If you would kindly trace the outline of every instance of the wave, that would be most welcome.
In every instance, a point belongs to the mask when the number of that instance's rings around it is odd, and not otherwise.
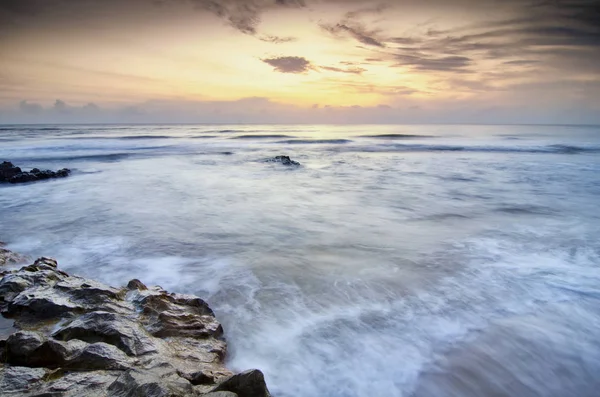
[[[219,136],[213,135],[200,135],[196,136],[191,136],[187,138],[194,139],[205,139],[216,138]]]
[[[79,155],[72,155],[50,156],[33,157],[19,158],[14,161],[26,161],[30,162],[37,161],[59,161],[63,162],[72,161],[88,161],[111,162],[117,162],[129,157],[135,154],[129,153],[113,153],[111,154],[101,154]]]
[[[540,206],[532,205],[509,205],[505,206],[501,206],[493,210],[496,212],[519,215],[550,215],[556,212],[552,208]]]
[[[276,143],[295,144],[341,144],[350,143],[354,141],[347,139],[317,139],[313,140],[295,139],[290,139],[292,140],[287,140],[279,141]]]
[[[231,139],[265,139],[284,138],[294,138],[293,136],[277,134],[273,134],[275,135],[242,135],[230,138]]]
[[[374,134],[372,135],[362,135],[359,137],[368,138],[393,139],[405,139],[426,138],[433,138],[436,136],[425,135],[403,134]]]
[[[212,133],[223,133],[221,134],[230,133],[257,133],[264,132],[264,130],[250,130],[230,129],[226,129],[224,130],[217,130],[207,131],[205,132]]]
[[[353,147],[353,150],[368,152],[480,152],[503,153],[531,153],[564,154],[595,153],[600,152],[600,146],[589,146],[585,147],[566,145],[553,145],[532,147],[522,146],[465,146],[451,145],[395,144],[393,145],[381,145],[371,146]]]
[[[130,135],[132,136],[128,136],[118,137],[118,139],[127,140],[156,139],[166,139],[177,138],[175,137],[163,135]]]

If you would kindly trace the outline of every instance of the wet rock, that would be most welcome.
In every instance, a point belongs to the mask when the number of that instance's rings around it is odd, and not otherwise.
[[[13,183],[11,184],[19,183],[23,183],[49,179],[65,177],[69,175],[71,171],[65,168],[55,172],[50,170],[41,170],[37,168],[32,169],[30,172],[25,172],[19,167],[14,166],[11,162],[4,161],[0,166],[0,182]]]
[[[141,291],[149,289],[139,280],[137,279],[131,279],[127,285],[127,288],[130,290],[139,290]]]
[[[300,163],[291,159],[289,156],[275,156],[264,161],[269,162],[275,162],[280,163],[287,166],[300,166]]]
[[[263,373],[259,370],[253,369],[255,370],[249,370],[239,374],[234,375],[226,379],[216,386],[212,391],[227,391],[235,393],[240,397],[271,397],[265,382]]]
[[[187,295],[175,294],[169,294],[162,291],[157,293],[150,291],[143,297],[139,300],[139,304],[142,308],[144,316],[143,320],[146,330],[154,336],[163,338],[173,336],[190,337],[194,338],[221,337],[223,333],[222,327],[216,320],[212,311],[204,301],[196,297]]]
[[[73,341],[66,343],[44,338],[46,337],[36,332],[26,331],[18,331],[10,336],[6,342],[5,359],[7,363],[14,365],[21,365],[31,367],[36,367],[57,368],[67,365],[73,357],[81,354],[87,344],[80,341]]]
[[[133,362],[125,353],[114,346],[103,342],[90,344],[83,348],[80,353],[70,359],[65,363],[65,367],[81,370],[95,370],[99,369],[110,370],[122,370],[130,368]]]
[[[162,373],[154,371],[141,371],[133,369],[125,372],[112,384],[107,388],[111,397],[164,397],[187,396],[193,394],[193,389],[191,384],[186,380],[178,376],[173,372],[166,372]]]
[[[104,342],[116,346],[130,356],[136,356],[157,351],[151,339],[138,324],[118,314],[100,311],[96,311],[82,315],[53,333],[53,337],[60,340],[66,340],[77,339],[85,341],[89,343]]]
[[[55,397],[107,397],[107,389],[118,377],[123,371],[103,371],[99,370],[93,371],[65,371],[60,369],[51,372],[47,372],[39,392],[27,395],[31,397]]]
[[[56,261],[49,258],[40,258],[33,263],[18,270],[8,270],[0,276],[0,312],[11,319],[0,343],[0,395],[16,395],[29,397],[56,396],[64,397],[87,396],[97,397],[120,396],[195,396],[209,393],[209,397],[269,396],[261,371],[253,371],[236,376],[224,366],[227,347],[222,337],[224,331],[206,302],[195,296],[169,293],[159,287],[147,287],[138,280],[131,280],[125,288],[115,288],[87,279],[70,275],[58,269]]]
[[[75,313],[81,312],[80,307],[76,304],[68,299],[68,297],[58,293],[52,287],[48,288],[27,289],[12,299],[6,311],[9,316],[26,316],[33,319],[44,319],[59,318],[62,316],[71,315]]]
[[[42,381],[46,373],[45,369],[39,368],[34,368],[15,366],[6,366],[4,367],[0,367],[0,391],[9,395],[23,395],[29,391],[35,389]]]

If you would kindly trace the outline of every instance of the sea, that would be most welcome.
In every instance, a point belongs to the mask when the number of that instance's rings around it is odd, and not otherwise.
[[[228,347],[228,366],[235,370],[261,368],[274,397],[599,397],[600,390],[600,126],[509,125],[0,125],[0,161],[7,160],[23,168],[72,169],[71,177],[34,183],[0,186],[0,238],[11,249],[33,257],[54,256],[63,270],[119,286],[134,278],[175,292],[196,294],[208,302],[224,326]],[[300,167],[265,161],[279,155],[290,156]]]

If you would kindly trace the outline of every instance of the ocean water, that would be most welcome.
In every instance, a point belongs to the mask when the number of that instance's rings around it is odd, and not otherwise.
[[[229,366],[235,369],[261,368],[275,397],[456,397],[599,396],[600,375],[600,126],[474,126],[169,125],[121,126],[1,126],[0,157],[24,168],[72,168],[70,178],[28,184],[0,186],[0,239],[22,254],[55,256],[64,270],[120,286],[134,278],[178,292],[197,294],[209,302],[224,325],[229,345]],[[303,165],[293,168],[263,160],[276,155],[288,155]]]

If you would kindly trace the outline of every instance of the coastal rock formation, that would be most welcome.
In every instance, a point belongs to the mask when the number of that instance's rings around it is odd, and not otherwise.
[[[131,280],[125,288],[115,288],[84,278],[70,275],[58,269],[56,260],[41,257],[32,264],[17,270],[6,270],[0,273],[0,301],[1,321],[14,320],[13,328],[0,334],[0,396],[44,396],[177,397],[182,396],[231,397],[270,397],[262,372],[256,369],[233,375],[225,366],[226,344],[223,338],[223,329],[206,302],[195,296],[170,293],[157,286],[148,287],[138,280]],[[0,254],[0,259],[7,263],[14,254],[4,249]]]
[[[291,159],[289,156],[275,156],[264,161],[269,162],[277,162],[287,166],[300,166],[300,163]]]
[[[50,170],[42,170],[35,168],[28,172],[22,171],[21,167],[16,167],[10,162],[5,161],[0,164],[0,183],[2,182],[15,184],[16,183],[23,183],[56,178],[67,177],[71,171],[65,168],[55,172]]]

